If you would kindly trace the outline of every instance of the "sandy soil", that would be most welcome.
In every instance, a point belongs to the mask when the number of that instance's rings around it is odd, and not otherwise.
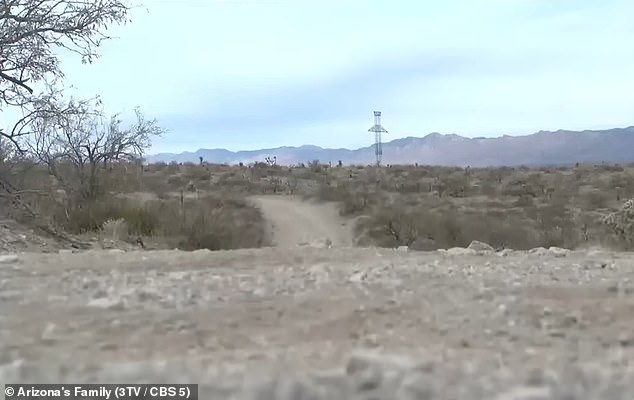
[[[342,219],[339,215],[336,203],[317,203],[309,200],[303,201],[295,196],[256,196],[251,199],[257,206],[261,208],[265,217],[271,224],[271,237],[275,246],[288,248],[300,245],[323,245],[329,239],[332,246],[340,246],[349,247],[353,244],[352,222]]]
[[[202,399],[436,399],[483,400],[605,399],[632,400],[634,392],[634,254],[593,251],[573,252],[540,249],[530,252],[479,253],[463,249],[433,252],[409,252],[386,249],[290,247],[213,252],[89,250],[81,253],[0,255],[0,382],[133,383],[199,383]],[[289,246],[304,228],[331,235],[334,227],[322,214],[301,211],[276,198],[266,210],[277,209],[277,240]],[[302,221],[300,225],[281,218],[284,209]]]
[[[550,253],[491,255],[401,252],[390,250],[303,247],[283,250],[275,248],[226,252],[127,252],[89,251],[77,254],[25,254],[0,265],[0,381],[60,382],[198,382],[207,398],[227,398],[225,390],[237,394],[242,384],[239,376],[257,377],[283,370],[282,383],[293,375],[320,369],[335,369],[326,383],[312,376],[298,391],[332,390],[338,400],[346,391],[368,395],[386,389],[391,396],[357,398],[429,398],[484,399],[513,390],[544,394],[530,399],[631,399],[634,392],[634,287],[631,283],[634,255],[582,252],[556,257]],[[388,355],[406,355],[418,368],[383,357],[371,362],[365,356],[348,361],[354,349],[374,350]],[[428,397],[394,397],[399,390],[431,391]],[[254,389],[264,399],[289,399],[298,397],[265,395],[266,389]],[[348,373],[336,370],[350,362]],[[530,397],[501,397],[507,399],[526,399]],[[581,397],[564,397],[575,392]]]

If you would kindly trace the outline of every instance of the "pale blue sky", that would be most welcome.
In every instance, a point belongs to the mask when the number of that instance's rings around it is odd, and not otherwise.
[[[110,31],[119,38],[105,44],[95,65],[83,65],[73,56],[64,56],[62,66],[76,96],[101,95],[110,112],[129,111],[139,105],[148,117],[155,117],[171,132],[154,143],[151,153],[217,148],[235,150],[308,144],[353,148],[369,145],[373,140],[367,130],[373,123],[372,110],[381,110],[388,137],[421,136],[433,131],[471,136],[494,136],[532,133],[539,130],[611,128],[634,125],[634,1],[630,0],[383,0],[141,0],[145,7],[133,11],[131,24]]]

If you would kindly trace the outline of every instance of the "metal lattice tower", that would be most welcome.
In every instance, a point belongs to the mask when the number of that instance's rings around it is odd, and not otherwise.
[[[381,136],[383,133],[387,133],[387,130],[381,126],[381,111],[374,111],[374,125],[367,131],[375,133],[375,145],[376,165],[380,167],[382,156],[382,147]]]

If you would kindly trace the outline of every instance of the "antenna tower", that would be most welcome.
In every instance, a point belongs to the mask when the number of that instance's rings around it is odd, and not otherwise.
[[[383,133],[387,133],[387,130],[381,126],[381,111],[374,111],[374,125],[367,131],[375,133],[375,147],[376,163],[377,167],[380,166],[382,158],[382,147],[381,136]]]

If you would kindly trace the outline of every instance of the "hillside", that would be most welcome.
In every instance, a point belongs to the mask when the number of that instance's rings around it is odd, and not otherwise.
[[[526,136],[505,136],[494,138],[468,138],[453,134],[446,135],[432,133],[424,137],[409,137],[393,140],[383,144],[383,162],[387,164],[421,164],[447,166],[470,166],[474,167],[555,165],[581,163],[625,163],[634,161],[634,127],[603,130],[568,131],[560,130],[554,132],[542,131]],[[339,159],[345,164],[372,164],[374,160],[374,145],[354,150],[321,148],[317,146],[306,145],[299,147],[283,147],[268,149],[234,152],[223,149],[200,149],[194,152],[186,152],[178,154],[164,153],[148,156],[148,162],[198,162],[201,155],[206,162],[232,164],[264,161],[265,157],[277,156],[278,164],[284,165],[306,163],[315,160],[336,163]]]

